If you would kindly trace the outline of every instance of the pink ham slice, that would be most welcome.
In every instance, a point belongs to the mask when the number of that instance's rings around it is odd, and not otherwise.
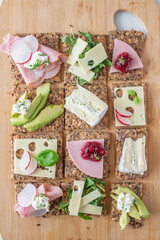
[[[118,70],[114,67],[114,64],[118,55],[124,52],[128,52],[132,59],[131,66],[130,65],[130,70],[133,69],[143,68],[143,66],[142,62],[139,57],[135,50],[129,45],[126,43],[120,40],[116,39],[114,41],[114,45],[112,61],[112,67],[110,69],[109,73],[113,73],[118,72],[120,71]]]
[[[38,189],[39,195],[40,193],[45,194],[45,196],[49,198],[49,201],[52,201],[56,199],[57,198],[61,197],[63,194],[63,193],[60,187],[51,185],[52,184],[45,183],[41,185],[40,186]]]
[[[33,70],[32,70],[25,68],[23,64],[16,64],[24,79],[27,85],[27,86],[35,88],[39,86],[45,79],[48,79],[53,77],[56,76],[60,69],[60,65],[67,60],[67,56],[53,49],[40,44],[39,45],[38,51],[40,51],[48,56],[51,63],[47,66],[45,66],[42,68],[37,68]],[[10,46],[12,43],[14,41],[19,38],[19,37],[8,34],[4,37],[4,41],[0,46],[0,51],[5,52],[3,53],[9,54],[10,52]]]
[[[103,178],[103,158],[101,158],[101,160],[96,162],[96,161],[85,160],[81,157],[80,152],[82,147],[86,142],[91,141],[96,141],[102,144],[104,148],[104,139],[98,139],[96,140],[87,140],[73,141],[67,142],[67,145],[68,151],[72,160],[79,170],[86,174],[87,175],[91,177],[98,178]]]
[[[25,214],[25,209],[26,208],[22,207],[17,203],[14,207],[15,211],[18,212],[18,213],[22,218],[27,216]]]
[[[27,217],[40,217],[46,214],[47,213],[46,209],[41,209],[37,210],[32,207],[32,205],[30,205],[30,206],[24,209],[25,215]]]

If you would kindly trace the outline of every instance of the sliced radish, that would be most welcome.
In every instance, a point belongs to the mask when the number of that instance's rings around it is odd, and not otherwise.
[[[128,118],[132,116],[132,113],[124,109],[118,108],[115,109],[115,110],[117,114],[118,114],[122,117],[124,117]]]
[[[37,168],[37,161],[32,157],[31,156],[31,160],[28,166],[26,167],[28,168],[23,169],[25,168],[21,169],[25,175],[29,175],[33,173],[33,171],[34,173]]]
[[[131,122],[129,118],[123,117],[122,117],[118,114],[116,114],[116,117],[119,122],[123,125],[130,126],[131,124]]]
[[[14,206],[15,211],[18,212],[18,213],[22,218],[25,217],[25,208],[20,206],[18,203]]]
[[[37,209],[39,210],[34,209],[32,205],[28,206],[26,209],[25,207],[24,213],[25,211],[25,216],[28,217],[40,217],[46,214],[47,213],[46,209]]]
[[[27,36],[21,39],[26,43],[26,44],[31,51],[32,52],[36,52],[38,49],[39,45],[38,41],[34,36],[30,35]]]
[[[25,171],[29,166],[31,162],[31,156],[29,152],[28,151],[24,151],[24,153],[20,161],[20,169],[23,171]]]
[[[18,204],[22,207],[27,207],[31,205],[32,204],[32,200],[36,195],[37,191],[35,186],[32,184],[27,184],[23,190],[18,194],[17,198]]]
[[[25,43],[23,40],[19,39],[18,39],[14,41],[11,46],[11,55],[14,61],[18,64],[23,64],[27,62],[31,59],[32,53],[30,49]]]

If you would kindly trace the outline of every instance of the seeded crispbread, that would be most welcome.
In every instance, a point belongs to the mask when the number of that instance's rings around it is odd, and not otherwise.
[[[55,84],[51,84],[50,88],[50,92],[45,106],[53,104],[54,105],[64,104],[64,90],[55,86],[53,85]],[[52,122],[36,130],[36,132],[51,131],[63,130],[64,128],[64,113],[59,117],[57,118]],[[31,102],[36,96],[36,89],[30,89],[23,85],[24,86],[21,86],[14,88],[13,94],[14,98],[14,103],[17,103],[17,101],[22,94],[26,91],[27,91],[28,98]],[[20,132],[18,133],[25,132],[23,133],[28,132],[27,129],[22,126],[18,127],[14,127],[14,132]]]
[[[96,131],[94,132],[90,132],[81,131],[77,132],[68,132],[66,135],[66,142],[69,141],[87,140],[100,139],[104,139],[104,148],[106,152],[105,156],[103,158],[103,178],[108,177],[109,167],[108,159],[109,157],[110,141],[110,137],[109,133],[105,132]],[[66,145],[65,158],[65,177],[74,177],[77,179],[83,179],[87,176],[77,168],[71,158],[68,152],[67,146]],[[81,153],[76,153],[79,154]]]
[[[61,212],[58,208],[60,201],[61,198],[58,198],[54,200],[49,202],[50,204],[50,211],[45,215],[42,217],[48,217],[52,215],[55,215],[56,216],[61,214]],[[15,203],[17,199],[17,195],[23,190],[27,183],[21,182],[16,182],[14,183],[15,199]],[[46,182],[40,181],[35,181],[31,183],[37,188],[42,184]],[[60,182],[47,182],[55,186],[60,186]]]
[[[94,127],[90,127],[86,122],[82,120],[77,116],[69,111],[70,110],[65,110],[65,128],[66,130],[81,129],[102,129],[106,129],[108,126],[108,109],[104,116],[98,124]],[[103,88],[99,88],[99,86],[97,85],[89,85],[85,86],[85,84],[83,87],[90,91],[107,104],[107,87],[103,86]],[[74,86],[70,86],[65,88],[65,97],[68,97],[76,87]]]
[[[122,154],[123,147],[125,139],[126,138],[133,138],[131,139],[136,140],[139,138],[143,138],[141,137],[145,136],[145,158],[148,163],[148,132],[146,128],[140,128],[138,129],[124,129],[116,130],[116,141],[115,145],[116,149],[116,160],[115,171],[115,175],[117,180],[125,180],[130,179],[134,180],[135,179],[139,179],[143,178],[147,175],[147,171],[144,172],[144,174],[132,174],[119,172],[119,164]]]
[[[142,199],[142,183],[136,182],[138,183],[119,183],[111,184],[111,190],[116,189],[120,186],[125,187],[127,187],[133,191],[136,195]],[[119,221],[121,215],[121,211],[117,209],[117,203],[112,197],[111,199],[111,210],[112,220],[115,221]],[[134,228],[137,228],[142,226],[143,221],[142,219],[140,220],[135,219],[131,217],[130,216],[130,220],[129,224]]]
[[[133,29],[129,31],[117,31],[119,30],[111,31],[109,32],[108,41],[108,47],[109,59],[112,60],[112,56],[114,47],[114,40],[117,39],[125,42],[133,48],[137,53],[142,60],[142,57],[143,47],[144,43],[143,32],[134,31]],[[141,69],[135,69],[131,70],[127,73],[118,72],[109,74],[109,80],[122,81],[126,81],[131,80],[129,81],[143,80],[143,68],[139,68]]]
[[[54,180],[57,179],[59,179],[63,177],[63,160],[62,141],[62,133],[58,132],[53,132],[51,133],[32,133],[28,134],[20,133],[15,134],[17,133],[11,135],[11,179],[12,177],[15,181],[19,181],[24,182],[24,181],[31,182],[37,181],[54,182]],[[33,143],[34,141],[34,139],[41,139],[39,138],[48,139],[57,139],[57,152],[59,155],[60,159],[58,163],[56,165],[56,176],[55,179],[43,177],[28,176],[24,175],[14,174],[14,140],[18,138],[19,139],[26,139],[33,138]],[[38,165],[39,168],[43,169],[44,168]]]

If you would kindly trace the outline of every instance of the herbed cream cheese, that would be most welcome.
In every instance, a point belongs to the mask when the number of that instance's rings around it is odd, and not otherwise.
[[[24,64],[24,68],[25,67],[29,69],[33,69],[32,70],[44,63],[45,63],[46,66],[50,64],[50,62],[47,55],[44,55],[41,51],[37,51],[33,53],[31,58],[28,62]]]
[[[27,114],[28,111],[31,104],[30,100],[26,99],[27,100],[21,100],[23,101],[19,100],[18,101],[17,103],[13,105],[12,111],[15,113],[22,114],[23,115]]]
[[[120,192],[120,193],[117,200],[117,209],[119,210],[123,210],[127,213],[131,211],[130,210],[131,206],[133,206],[135,198],[134,196],[133,196],[129,193],[126,194],[122,192]]]
[[[35,210],[44,209],[46,209],[47,212],[49,212],[49,206],[50,206],[49,202],[49,198],[47,196],[46,198],[44,194],[40,194],[40,195],[35,197],[32,201],[32,205]]]
[[[143,174],[147,169],[147,163],[145,157],[145,136],[142,136],[144,137],[138,139],[135,141],[130,138],[126,138],[124,142],[121,159],[120,160],[119,167],[119,171],[122,172],[126,173]]]

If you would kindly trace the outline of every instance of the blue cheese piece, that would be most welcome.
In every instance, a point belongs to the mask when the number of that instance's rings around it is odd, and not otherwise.
[[[86,80],[88,82],[90,82],[95,74],[95,73],[91,71],[86,72],[82,69],[84,68],[79,67],[81,66],[77,64],[78,65],[71,66],[69,67],[68,72],[69,72],[77,76],[77,77],[81,77],[79,78]]]
[[[18,174],[25,175],[23,171],[21,170],[20,166],[20,162],[21,160],[16,157],[16,152],[18,149],[22,149],[26,151],[30,152],[32,158],[37,154],[42,151],[48,149],[50,149],[56,152],[57,152],[57,139],[49,139],[51,140],[45,139],[18,139],[18,138],[14,140],[14,174]],[[40,177],[55,178],[56,172],[56,164],[53,166],[49,167],[45,167],[45,169],[37,168],[36,171],[29,175],[30,176]],[[36,147],[35,151],[30,151],[29,146],[30,143],[34,143],[33,142],[36,144]],[[45,143],[49,143],[47,147]]]
[[[108,105],[97,97],[96,95],[78,85],[78,89],[75,89],[72,93],[71,95],[66,98],[66,102],[64,107],[83,120],[87,123],[92,127],[93,127],[98,124],[105,114],[108,109]]]
[[[131,126],[141,126],[146,125],[145,113],[144,98],[144,93],[142,85],[137,87],[126,87],[120,88],[123,92],[123,96],[122,97],[118,97],[116,94],[116,92],[119,88],[115,88],[114,90],[114,94],[116,98],[114,100],[114,109],[118,108],[122,109],[126,109],[128,107],[132,107],[134,111],[133,115],[129,118],[131,121]],[[140,103],[136,104],[131,100],[130,100],[128,95],[127,90],[131,90],[137,93],[138,99],[139,97],[139,102]],[[115,116],[115,126],[125,126],[119,122]]]
[[[98,206],[95,206],[91,204],[88,204],[82,207],[80,207],[79,212],[81,213],[88,214],[97,215],[101,215],[102,211],[102,207]]]
[[[91,69],[95,67],[102,62],[108,57],[104,48],[103,44],[101,43],[97,45],[85,53],[85,57],[81,59],[79,57],[78,61],[80,65],[84,70],[84,71],[88,72]],[[92,61],[92,65],[91,63]]]
[[[145,171],[147,171],[147,163],[145,157],[145,136],[142,136],[144,137],[138,139],[135,141],[130,138],[125,138],[124,144],[123,147],[122,154],[119,165],[119,170],[120,172],[129,173],[140,174],[144,174]]]
[[[67,63],[71,65],[74,65],[78,59],[79,55],[83,52],[86,47],[87,47],[88,43],[83,40],[80,38],[78,38],[72,50],[72,51],[67,60]]]
[[[80,208],[86,205],[96,199],[101,196],[100,192],[96,189],[96,190],[91,192],[83,197],[82,197],[80,205]]]
[[[80,205],[82,195],[84,187],[84,185],[85,181],[79,181],[75,180],[74,183],[72,194],[72,198],[70,200],[68,210],[69,210],[69,214],[74,216],[78,216]]]

